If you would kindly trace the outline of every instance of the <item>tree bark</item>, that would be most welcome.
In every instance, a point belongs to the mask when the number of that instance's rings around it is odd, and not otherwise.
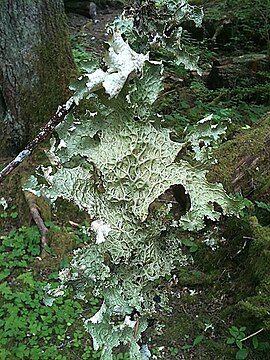
[[[0,0],[0,147],[1,157],[17,154],[56,110],[58,105],[64,102],[68,95],[68,86],[71,75],[75,68],[68,37],[68,31],[64,11],[63,0]]]

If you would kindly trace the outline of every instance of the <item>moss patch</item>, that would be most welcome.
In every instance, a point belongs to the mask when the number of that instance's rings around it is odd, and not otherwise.
[[[208,179],[213,182],[222,182],[226,189],[230,192],[241,192],[244,196],[248,196],[253,200],[261,199],[266,202],[270,202],[270,135],[269,131],[270,121],[270,116],[268,115],[257,125],[249,130],[243,131],[232,140],[226,142],[222,145],[214,152],[214,156],[218,161],[217,165],[214,165],[208,175]]]

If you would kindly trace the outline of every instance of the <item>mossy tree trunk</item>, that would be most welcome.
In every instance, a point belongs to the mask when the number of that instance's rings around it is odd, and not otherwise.
[[[71,75],[74,70],[74,63],[68,37],[68,32],[62,0],[0,0],[0,147],[1,157],[15,154],[24,147],[40,126],[44,125],[57,108],[68,96],[68,85]]]

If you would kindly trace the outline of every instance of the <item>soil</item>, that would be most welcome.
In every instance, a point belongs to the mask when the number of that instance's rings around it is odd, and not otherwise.
[[[103,56],[103,45],[107,38],[106,27],[107,25],[112,23],[114,20],[122,11],[121,9],[113,9],[111,10],[101,10],[99,11],[95,20],[90,19],[81,15],[70,13],[67,15],[68,19],[68,23],[70,30],[71,36],[75,36],[80,38],[80,40],[83,40],[83,45],[86,51],[90,53],[96,53]]]

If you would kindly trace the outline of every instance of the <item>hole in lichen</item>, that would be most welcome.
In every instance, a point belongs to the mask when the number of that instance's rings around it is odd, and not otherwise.
[[[171,188],[175,199],[178,203],[180,206],[182,214],[180,215],[183,215],[190,210],[191,206],[191,200],[189,195],[186,191],[183,185],[179,184],[175,185],[174,184]]]
[[[163,207],[169,206],[170,208],[169,215],[172,215],[174,219],[178,220],[181,216],[187,213],[191,207],[191,200],[189,195],[186,191],[183,185],[179,184],[173,185],[162,194],[150,204],[149,209],[149,214],[158,213],[156,212],[161,212]]]
[[[209,205],[212,205],[215,211],[221,213],[223,212],[222,208],[218,203],[214,201],[213,203],[211,202],[209,202]]]

